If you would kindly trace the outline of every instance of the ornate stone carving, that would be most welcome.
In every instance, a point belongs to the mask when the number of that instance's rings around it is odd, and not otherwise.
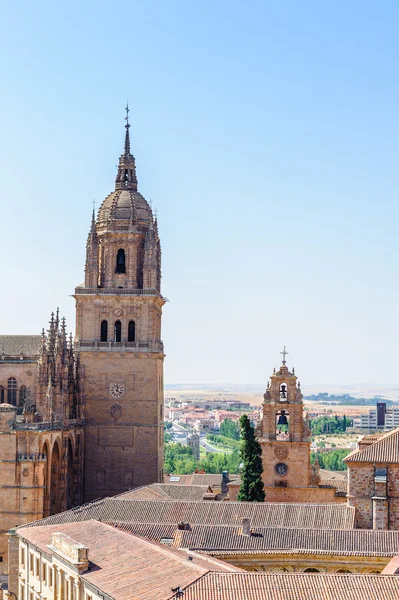
[[[29,475],[29,470],[28,468],[24,468],[22,472],[22,474],[25,478],[26,477]]]
[[[116,422],[119,420],[122,415],[122,408],[119,404],[115,404],[111,406],[111,415],[115,421]]]
[[[279,460],[283,460],[287,458],[289,453],[289,448],[285,445],[279,445],[275,447],[274,450],[275,457],[279,459]]]

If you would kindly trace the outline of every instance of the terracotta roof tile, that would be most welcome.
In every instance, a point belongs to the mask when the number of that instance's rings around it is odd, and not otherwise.
[[[119,498],[128,499],[141,499],[180,500],[195,500],[199,501],[203,500],[204,496],[210,489],[207,485],[185,485],[177,486],[170,484],[151,484],[151,485],[138,488],[129,491],[118,496]]]
[[[241,571],[236,568],[216,560],[194,555],[194,560],[189,562],[187,553],[150,542],[118,530],[108,525],[93,520],[83,523],[70,523],[62,525],[43,526],[32,528],[19,528],[18,534],[45,552],[51,553],[47,547],[51,543],[52,533],[59,532],[66,534],[89,548],[89,559],[92,566],[97,567],[83,574],[81,577],[116,600],[165,600],[171,597],[171,587],[186,586],[211,570],[226,571]]]
[[[322,574],[300,573],[291,574],[259,573],[210,573],[200,578],[184,590],[184,600],[235,600],[239,599],[254,600],[397,600],[399,596],[399,576],[381,575]]]
[[[375,442],[361,449],[356,450],[351,453],[345,458],[345,462],[361,462],[384,463],[399,463],[399,428],[398,428],[388,433]]]
[[[43,519],[29,526],[97,519],[103,522],[117,522],[177,524],[184,521],[194,524],[227,525],[241,525],[242,519],[246,517],[251,519],[252,527],[277,527],[284,523],[286,527],[299,528],[303,527],[325,529],[353,529],[354,525],[355,509],[344,504],[330,504],[324,505],[304,504],[257,503],[235,502],[220,502],[144,500],[133,500],[125,499],[121,496],[114,498],[108,498]]]
[[[195,550],[219,551],[228,550],[289,550],[323,551],[332,553],[374,556],[392,556],[399,555],[399,531],[347,530],[284,528],[280,527],[265,528],[255,527],[251,536],[242,535],[242,527],[224,526],[213,526],[195,525],[188,531],[176,531],[174,546],[182,548],[187,548]]]

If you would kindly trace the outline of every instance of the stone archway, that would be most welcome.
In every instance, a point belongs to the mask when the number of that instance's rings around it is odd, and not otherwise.
[[[71,439],[68,437],[67,448],[67,468],[66,491],[66,508],[69,509],[77,505],[78,501],[77,494],[77,486],[75,474],[75,461],[74,459],[75,455]]]
[[[48,444],[49,443],[45,442],[40,453],[44,456],[46,456],[46,460],[45,465],[43,469],[44,481],[44,487],[43,510],[43,514],[44,518],[49,516],[50,512],[50,481],[51,477],[50,470],[50,454]]]
[[[49,509],[51,515],[59,513],[62,509],[62,490],[60,473],[61,469],[60,450],[58,442],[56,441],[53,446],[51,455],[50,472],[50,504]]]

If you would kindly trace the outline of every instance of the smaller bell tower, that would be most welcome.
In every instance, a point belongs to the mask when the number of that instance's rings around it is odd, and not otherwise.
[[[282,364],[278,371],[274,369],[264,395],[263,416],[258,437],[262,448],[263,476],[267,501],[277,500],[280,493],[282,502],[287,499],[287,491],[280,488],[299,488],[318,487],[319,480],[317,469],[310,464],[310,431],[308,425],[303,416],[303,396],[294,369],[290,372],[286,364],[286,357],[288,353],[284,346]]]

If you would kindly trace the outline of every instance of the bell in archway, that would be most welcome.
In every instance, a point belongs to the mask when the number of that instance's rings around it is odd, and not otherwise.
[[[286,389],[286,385],[284,384],[282,384],[280,390],[280,397],[281,399],[285,399],[287,398]]]
[[[288,420],[285,414],[281,414],[278,419],[277,424],[278,426],[287,425],[288,425]]]

